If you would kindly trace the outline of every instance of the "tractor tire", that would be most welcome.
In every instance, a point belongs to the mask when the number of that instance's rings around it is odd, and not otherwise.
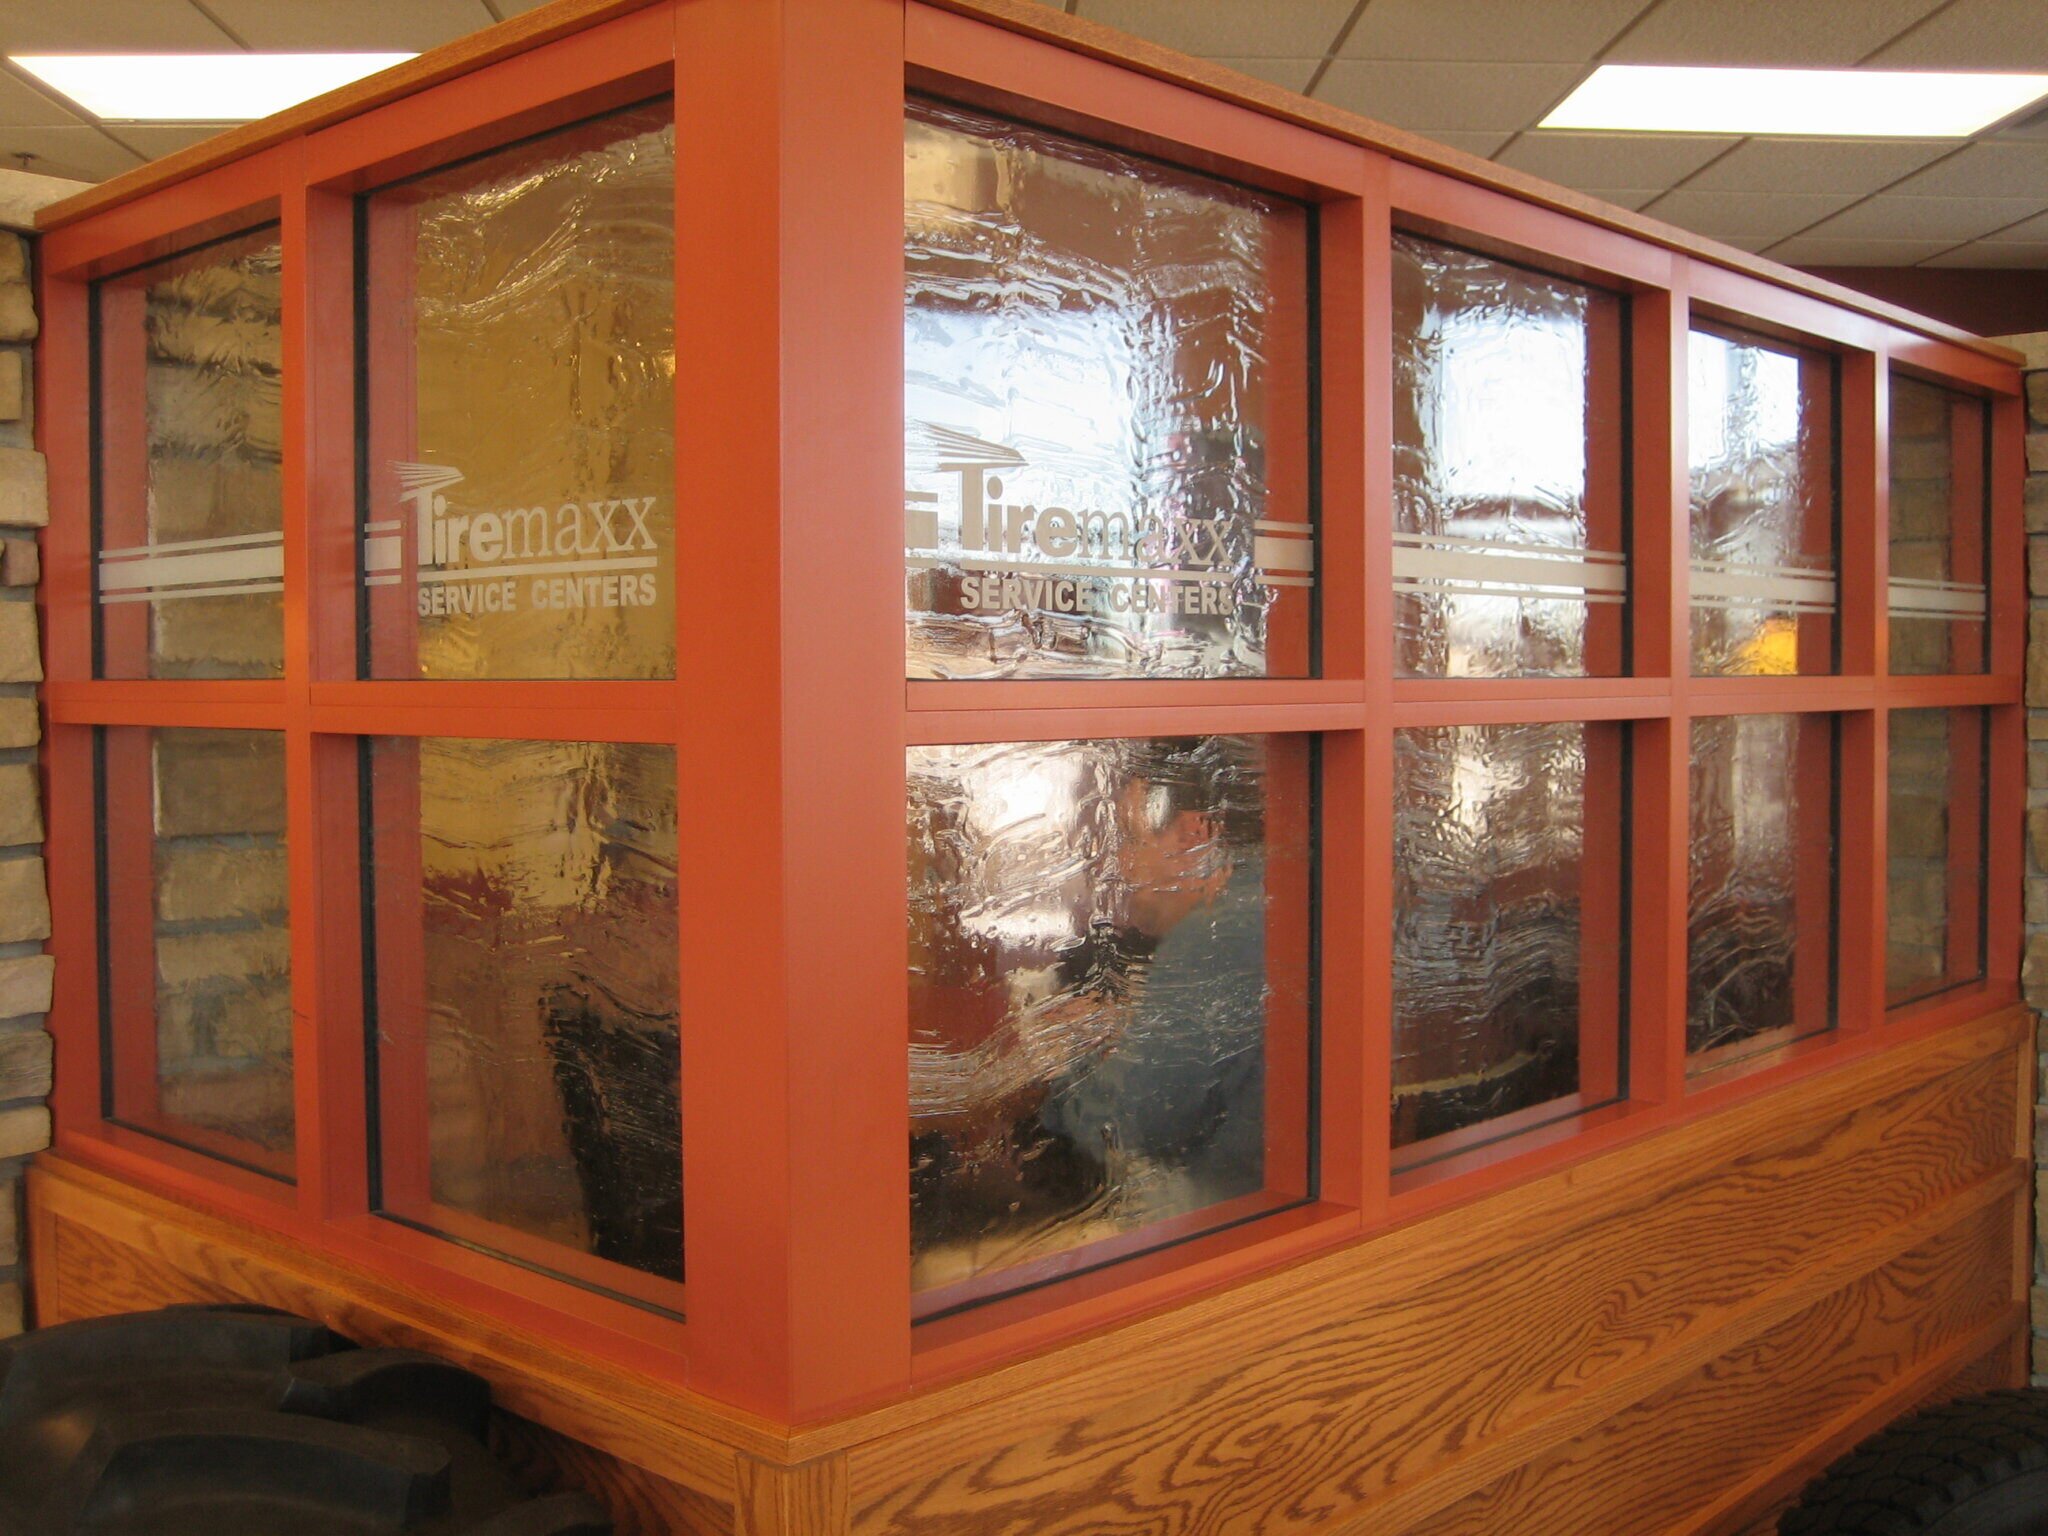
[[[2048,1531],[2048,1390],[2003,1390],[1958,1400],[1914,1413],[1872,1437],[1824,1472],[1780,1520],[1779,1536],[2029,1536]]]
[[[601,1506],[580,1493],[525,1500],[484,1443],[490,1391],[483,1379],[431,1356],[406,1350],[360,1349],[316,1322],[253,1306],[197,1306],[102,1318],[45,1329],[0,1343],[0,1531],[13,1536],[416,1536],[609,1536],[612,1526]]]

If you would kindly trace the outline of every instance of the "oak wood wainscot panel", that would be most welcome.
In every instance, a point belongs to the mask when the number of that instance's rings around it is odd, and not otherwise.
[[[251,1299],[315,1314],[358,1339],[435,1349],[481,1371],[516,1420],[505,1435],[542,1482],[611,1492],[628,1530],[745,1536],[1096,1536],[1111,1524],[1179,1533],[1742,1532],[1765,1530],[1812,1469],[1913,1403],[2023,1377],[2031,1021],[2018,1009],[1928,1035],[1768,1092],[1693,1123],[1013,1365],[838,1421],[784,1430],[530,1344],[332,1259],[285,1246],[55,1159],[33,1172],[35,1286],[47,1322],[191,1299]]]

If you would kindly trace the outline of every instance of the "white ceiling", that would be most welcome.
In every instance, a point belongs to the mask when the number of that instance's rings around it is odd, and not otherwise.
[[[2048,268],[2048,109],[1966,141],[1778,139],[1553,132],[1532,127],[1600,61],[2048,71],[2048,0],[1041,0],[1792,264]],[[540,0],[0,0],[0,52],[127,50],[424,49],[527,9]],[[0,68],[0,163],[96,181],[207,135],[220,125],[95,123],[12,68]]]
[[[2048,0],[1044,0],[1075,12],[1781,261],[1804,266],[1853,265],[2048,268],[2048,108],[1969,140],[1775,139],[1561,132],[1533,128],[1599,62],[2048,71]]]

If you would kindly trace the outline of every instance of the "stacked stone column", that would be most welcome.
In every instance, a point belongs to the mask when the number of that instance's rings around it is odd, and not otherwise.
[[[50,1006],[53,962],[42,950],[51,930],[42,845],[44,833],[36,753],[41,731],[36,686],[42,680],[35,595],[39,571],[37,532],[49,518],[44,463],[34,448],[32,343],[36,334],[27,242],[20,234],[0,231],[0,1337],[20,1331],[24,1315],[21,1214],[22,1174],[26,1158],[48,1144],[52,1049],[45,1019]]]

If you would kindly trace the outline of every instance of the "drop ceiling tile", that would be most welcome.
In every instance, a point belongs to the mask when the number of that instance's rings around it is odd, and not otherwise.
[[[122,123],[110,125],[108,130],[122,143],[152,160],[236,127],[238,123],[179,123]]]
[[[1204,57],[1300,57],[1325,55],[1352,10],[1352,0],[1259,0],[1255,5],[1241,0],[1081,0],[1076,13],[1086,19],[1115,27],[1182,51]]]
[[[2037,195],[2042,205],[2048,207],[2048,141],[1990,141],[1970,144],[1890,187],[1887,192],[1903,195],[1990,198]]]
[[[1952,247],[1954,242],[1931,240],[1884,240],[1841,238],[1802,235],[1766,247],[1763,253],[1772,259],[1789,265],[1810,266],[1902,266],[1913,265]]]
[[[1371,118],[1424,132],[1437,129],[1514,131],[1527,126],[1570,90],[1583,72],[1578,65],[1421,62],[1370,62],[1341,59],[1334,61],[1317,88],[1316,97]]]
[[[1667,193],[1647,210],[1655,217],[1716,239],[1756,248],[1744,242],[1766,243],[1793,235],[1843,209],[1854,199],[1852,194],[1748,193],[1702,191],[1686,186]]]
[[[42,174],[96,182],[143,163],[95,127],[82,125],[0,128],[0,166],[28,169]],[[20,157],[26,154],[32,157],[24,167]]]
[[[227,51],[235,47],[232,40],[193,6],[177,0],[14,0],[0,7],[0,48],[9,53],[144,51]]]
[[[1433,129],[1421,135],[1431,141],[1483,158],[1490,158],[1512,139],[1511,133],[1497,130],[1479,131],[1465,131],[1442,129]]]
[[[1772,237],[1756,237],[1725,234],[1712,234],[1707,237],[1720,243],[1753,254],[1760,254],[1775,241]],[[1698,234],[1705,231],[1693,231]]]
[[[1725,157],[1702,169],[1687,185],[1700,190],[1802,193],[1845,193],[1861,196],[1882,188],[1958,147],[1954,141],[1788,138],[1749,138]]]
[[[1322,61],[1321,55],[1310,58],[1214,57],[1210,61],[1242,72],[1298,93],[1305,92],[1310,81]]]
[[[1984,241],[1996,243],[2009,241],[2022,242],[2048,242],[2048,213],[2044,213],[2005,228],[1992,231],[1981,237]]]
[[[1937,267],[1990,269],[2048,269],[2048,241],[2001,243],[1977,241],[1928,259],[1926,266]]]
[[[1862,202],[1831,218],[1813,232],[1816,236],[1835,238],[1914,240],[1939,240],[1951,245],[1976,238],[2027,217],[2042,207],[2042,199],[1989,199],[1910,197],[1884,193]]]
[[[1858,0],[1849,4],[1829,4],[1814,0],[1664,0],[1605,55],[1608,62],[1656,64],[1716,64],[1776,66],[1850,66],[1935,9],[1942,0]]]
[[[1873,67],[1898,68],[1994,69],[2006,71],[2048,71],[2048,25],[2044,25],[2041,0],[1957,0],[1885,47],[1870,62]]]
[[[1662,194],[1660,189],[1575,188],[1585,196],[1632,211],[1640,211]]]
[[[0,70],[0,127],[78,125],[86,120],[50,92],[6,70]]]
[[[1520,136],[1500,157],[1502,163],[1570,186],[1669,187],[1736,145],[1738,138],[1696,135],[1603,133],[1534,129]]]
[[[407,0],[403,5],[384,0],[206,0],[207,8],[252,49],[360,51],[420,51],[492,24],[493,19],[480,0]]]
[[[1521,62],[1577,62],[1589,60],[1643,9],[1648,0],[1578,0],[1566,5],[1529,4],[1527,0],[1370,0],[1341,50],[1340,57],[1367,60],[1383,59],[1486,60]]]

